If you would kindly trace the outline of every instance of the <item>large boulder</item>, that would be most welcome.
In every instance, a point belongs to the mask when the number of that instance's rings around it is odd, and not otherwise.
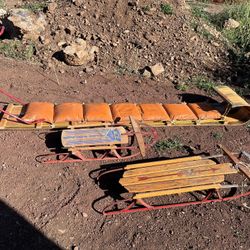
[[[20,32],[23,37],[23,39],[29,40],[36,41],[39,37],[45,30],[47,24],[45,18],[45,14],[41,13],[36,14],[27,9],[22,9],[16,8],[18,9],[14,9],[10,10],[10,14],[8,18],[8,20],[12,23],[14,28],[18,28]]]

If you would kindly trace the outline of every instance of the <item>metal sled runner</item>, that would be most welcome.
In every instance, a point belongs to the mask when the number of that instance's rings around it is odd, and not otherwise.
[[[127,192],[132,198],[120,200],[111,204],[103,210],[103,215],[111,215],[123,213],[127,213],[177,207],[217,202],[227,201],[250,195],[250,191],[225,197],[220,190],[227,189],[238,188],[237,184],[224,184],[225,176],[235,174],[242,172],[250,181],[250,166],[240,161],[226,149],[223,149],[226,155],[230,158],[233,163],[225,163],[219,164],[211,158],[217,157],[221,157],[222,155],[207,157],[196,156],[153,162],[128,165],[122,169],[115,169],[103,173],[98,177],[99,183],[102,178],[108,175],[114,174],[120,171],[123,171],[122,177],[119,179],[119,183]],[[206,194],[199,200],[163,205],[150,205],[143,199],[149,198],[179,194],[206,191]]]
[[[0,93],[10,98],[16,103],[4,105],[0,109],[0,129],[4,130],[11,129],[57,129],[112,126],[116,125],[127,126],[131,125],[129,117],[132,116],[138,121],[153,127],[176,126],[200,126],[232,125],[241,125],[250,120],[250,105],[229,87],[225,86],[219,86],[214,89],[223,99],[224,103],[210,103],[206,102],[169,104],[151,103],[135,104],[137,103],[117,103],[113,104],[101,103],[92,103],[88,104],[78,103],[63,103],[57,105],[53,103],[43,102],[36,102],[26,103],[8,93],[0,88]]]
[[[63,130],[61,134],[61,141],[63,148],[68,151],[64,153],[42,155],[37,157],[38,161],[45,163],[66,163],[73,162],[92,161],[119,160],[129,159],[139,155],[145,156],[147,148],[153,146],[158,138],[157,133],[154,128],[149,128],[149,131],[143,131],[132,117],[130,117],[133,130],[129,131],[122,127],[91,128],[87,129],[75,129]],[[89,151],[95,151],[95,157],[87,157],[83,154]],[[149,144],[144,144],[144,138],[148,138]]]

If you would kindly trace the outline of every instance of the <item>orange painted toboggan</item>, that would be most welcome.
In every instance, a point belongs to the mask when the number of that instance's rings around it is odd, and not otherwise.
[[[224,103],[210,103],[206,102],[192,103],[165,104],[157,103],[144,103],[140,104],[130,103],[117,103],[113,104],[101,103],[92,103],[88,104],[80,103],[67,103],[57,104],[45,102],[36,102],[26,103],[8,93],[0,88],[0,93],[10,98],[15,102],[5,105],[0,108],[0,129],[4,130],[11,129],[61,129],[70,128],[103,127],[118,125],[125,126],[131,125],[129,117],[133,117],[137,122],[149,125],[153,127],[176,126],[198,126],[235,125],[241,125],[249,121],[250,117],[250,105],[242,98],[230,88],[226,86],[218,86],[214,89],[223,99]]]

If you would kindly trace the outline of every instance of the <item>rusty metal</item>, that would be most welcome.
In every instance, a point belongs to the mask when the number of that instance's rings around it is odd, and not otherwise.
[[[148,211],[162,209],[182,207],[193,205],[197,205],[204,204],[219,202],[229,201],[240,198],[250,196],[250,192],[249,189],[243,192],[229,196],[223,197],[219,189],[209,189],[207,194],[204,198],[196,201],[187,202],[162,205],[151,205],[146,202],[142,199],[136,199],[131,198],[130,200],[124,199],[124,203],[130,201],[130,203],[127,207],[120,209],[119,208],[113,209],[113,206],[122,203],[120,200],[119,203],[113,203],[108,206],[104,208],[103,213],[105,215],[114,215],[124,213],[130,213],[144,211]],[[202,158],[204,159],[217,157],[228,156],[233,162],[235,168],[240,168],[246,164],[242,162],[235,156],[235,153],[231,153],[224,147],[220,145],[223,150],[224,154],[206,157]],[[237,188],[240,186],[236,184],[232,184],[226,185],[220,185],[220,189],[228,189]],[[118,169],[110,170],[100,174],[99,178],[104,174],[123,170],[123,167]],[[241,169],[241,172],[245,173]],[[248,187],[250,185],[245,185]]]
[[[231,197],[222,197],[218,190],[211,190],[206,197],[199,201],[195,201],[189,202],[170,204],[164,205],[148,205],[145,201],[141,202],[141,198],[139,203],[143,206],[141,207],[135,206],[137,202],[135,201],[137,200],[129,199],[113,203],[110,205],[104,208],[103,213],[105,215],[115,215],[125,213],[132,213],[136,212],[149,211],[163,209],[172,208],[183,207],[193,205],[198,205],[212,203],[228,201],[236,199],[243,197],[250,196],[250,191],[242,194],[235,195]],[[108,209],[118,204],[124,202],[128,202],[126,201],[131,201],[130,205],[123,209],[117,210],[112,211]],[[215,192],[218,196],[218,198],[210,199],[210,198]]]

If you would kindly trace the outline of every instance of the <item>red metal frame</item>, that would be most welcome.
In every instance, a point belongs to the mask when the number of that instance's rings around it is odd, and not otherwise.
[[[97,150],[93,147],[92,151],[106,151],[98,157],[96,158],[90,158],[86,157],[81,153],[85,150],[77,150],[77,147],[74,152],[56,153],[41,155],[37,156],[36,159],[41,163],[49,164],[60,163],[73,163],[75,162],[94,161],[119,160],[131,159],[132,158],[140,155],[141,154],[138,146],[134,146],[130,145],[131,146],[118,146],[117,145],[115,149],[107,149]],[[142,132],[141,134],[146,137],[147,136],[151,138],[152,138],[152,142],[148,144],[144,145],[148,148],[151,147],[155,144],[158,139],[158,135],[155,129],[156,128],[150,127],[151,132]],[[118,153],[119,150],[128,150],[135,151],[135,152],[129,155],[123,156]],[[123,135],[129,135],[127,136],[132,137],[136,134],[133,132],[128,132]],[[73,157],[77,157],[74,160]]]
[[[0,37],[4,34],[5,28],[4,26],[0,26]]]
[[[116,202],[113,203],[104,208],[103,212],[103,215],[113,215],[125,213],[132,213],[136,212],[147,211],[163,209],[179,207],[183,207],[191,205],[195,205],[211,203],[219,202],[228,201],[236,199],[243,197],[250,196],[250,191],[240,194],[229,197],[225,197],[223,198],[220,193],[219,190],[215,189],[216,190],[210,190],[207,196],[203,199],[199,201],[195,201],[189,202],[170,204],[164,205],[151,205],[147,204],[144,200],[140,199],[134,200],[136,199],[126,199]],[[123,209],[117,210],[108,210],[110,209],[115,205],[117,205],[121,203],[125,203],[127,202],[131,202],[128,206]],[[217,194],[217,198],[211,199],[210,200],[211,196],[215,193]],[[141,207],[137,205],[138,203],[142,206],[143,207]]]
[[[0,112],[2,112],[2,113],[7,115],[17,120],[18,121],[22,122],[22,123],[30,125],[38,123],[45,122],[45,120],[43,119],[31,121],[26,121],[19,117],[13,114],[12,114],[5,110],[1,108],[0,107]],[[4,90],[0,88],[0,93],[8,97],[12,100],[18,103],[18,104],[25,105],[26,105],[26,103],[20,99],[12,95]]]
[[[6,91],[0,88],[0,93],[8,97],[12,100],[13,100],[18,103],[23,105],[27,104],[20,99],[12,95]]]

